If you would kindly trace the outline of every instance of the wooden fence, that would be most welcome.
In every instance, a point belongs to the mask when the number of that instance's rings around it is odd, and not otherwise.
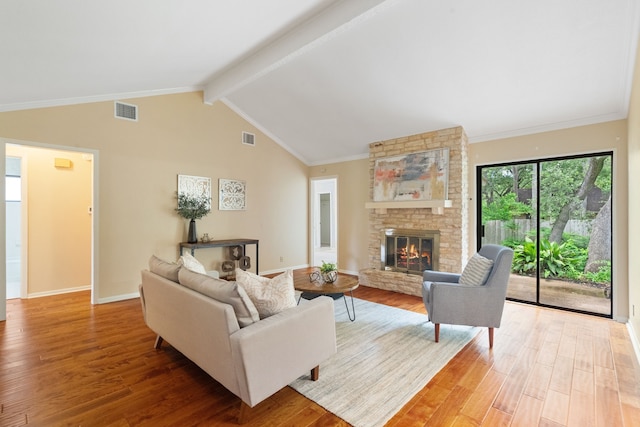
[[[484,243],[489,243],[500,244],[505,240],[509,239],[520,240],[524,240],[527,235],[531,236],[534,232],[536,227],[536,223],[535,219],[514,219],[516,220],[506,221],[496,220],[487,222],[484,231]],[[592,220],[570,220],[567,224],[564,231],[566,233],[570,233],[586,237],[590,236]],[[541,227],[551,227],[550,222],[541,222]]]

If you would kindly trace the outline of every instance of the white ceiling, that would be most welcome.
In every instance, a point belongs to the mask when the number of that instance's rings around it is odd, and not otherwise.
[[[638,0],[268,0],[1,0],[0,5],[0,111],[5,111],[198,90],[203,90],[206,103],[221,100],[309,165],[366,157],[371,142],[459,125],[463,126],[472,142],[626,118],[638,35],[640,7]]]

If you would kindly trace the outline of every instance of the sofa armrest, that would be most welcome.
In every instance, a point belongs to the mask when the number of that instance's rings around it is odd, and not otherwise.
[[[326,297],[318,297],[255,323],[240,330],[231,335],[231,345],[236,374],[239,383],[241,400],[252,407],[323,362],[337,351],[333,299]]]
[[[425,270],[423,273],[423,281],[438,282],[454,283],[458,283],[461,274],[447,272],[443,272],[430,270]]]

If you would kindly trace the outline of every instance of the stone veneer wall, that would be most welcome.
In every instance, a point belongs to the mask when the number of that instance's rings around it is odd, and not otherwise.
[[[412,295],[421,295],[422,276],[380,270],[380,258],[381,230],[387,228],[395,228],[429,230],[440,230],[440,271],[460,272],[467,259],[468,249],[468,212],[469,194],[467,178],[467,162],[468,140],[462,126],[415,135],[370,144],[369,167],[370,178],[369,199],[373,200],[373,178],[376,159],[442,148],[449,148],[449,170],[448,199],[452,201],[452,208],[444,208],[444,215],[433,214],[429,208],[417,208],[387,209],[386,214],[381,214],[372,209],[369,214],[369,268],[360,271],[360,283],[367,286],[400,292]]]

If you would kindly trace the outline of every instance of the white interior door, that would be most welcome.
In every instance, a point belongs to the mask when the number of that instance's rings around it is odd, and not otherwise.
[[[337,237],[338,233],[337,220],[337,178],[311,179],[311,204],[310,211],[312,215],[311,222],[313,228],[310,249],[311,258],[309,263],[313,266],[320,266],[323,261],[337,263]]]

